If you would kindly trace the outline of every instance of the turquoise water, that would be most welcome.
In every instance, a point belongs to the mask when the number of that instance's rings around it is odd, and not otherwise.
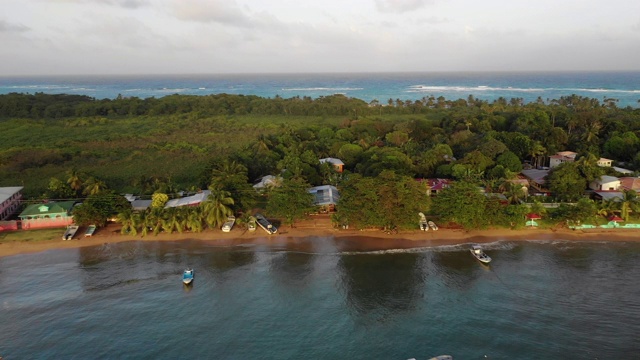
[[[93,76],[49,76],[27,77],[0,77],[0,94],[15,92],[24,93],[61,93],[86,95],[98,98],[114,98],[118,96],[160,97],[172,94],[206,95],[219,93],[253,95],[265,97],[281,96],[285,98],[308,96],[314,98],[340,93],[367,101],[378,100],[385,105],[389,99],[416,100],[431,96],[454,100],[472,95],[477,98],[490,101],[503,97],[508,100],[512,98],[523,98],[525,102],[533,102],[539,97],[546,101],[574,94],[597,99],[601,101],[607,98],[617,99],[619,107],[631,106],[638,107],[640,98],[640,72],[485,72],[391,73],[299,74],[186,75]]]
[[[357,251],[357,241],[322,237],[303,239],[290,244],[275,238],[272,246],[252,245],[221,247],[207,241],[155,242],[131,242],[0,258],[0,355],[7,359],[387,359],[425,358],[448,353],[459,359],[632,359],[640,353],[640,243],[496,242],[484,247],[493,260],[490,266],[482,265],[469,255],[468,245],[372,251]],[[194,266],[196,275],[193,286],[185,288],[180,281],[183,268]]]

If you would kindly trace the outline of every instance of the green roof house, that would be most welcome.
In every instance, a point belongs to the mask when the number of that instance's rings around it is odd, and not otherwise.
[[[35,204],[29,205],[19,216],[22,223],[22,229],[27,229],[53,227],[62,227],[73,223],[73,218],[71,214],[71,210],[76,202],[72,201],[68,201],[64,202],[54,202]]]

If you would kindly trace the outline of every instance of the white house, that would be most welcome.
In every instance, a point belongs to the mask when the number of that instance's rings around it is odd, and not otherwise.
[[[589,188],[597,191],[616,191],[620,189],[621,185],[620,179],[616,177],[604,175],[596,179],[590,183]]]
[[[331,211],[335,210],[335,206],[339,200],[340,196],[338,191],[336,187],[331,185],[321,185],[323,186],[318,186],[308,189],[308,192],[315,196],[314,201],[314,205],[318,206],[327,211]]]
[[[282,181],[282,177],[278,176],[271,175],[267,175],[263,177],[262,177],[259,182],[253,185],[253,188],[259,191],[264,189],[268,187],[276,187],[280,185]]]
[[[20,186],[18,187],[0,187],[0,222],[8,218],[18,210],[22,197],[21,190],[24,188]]]

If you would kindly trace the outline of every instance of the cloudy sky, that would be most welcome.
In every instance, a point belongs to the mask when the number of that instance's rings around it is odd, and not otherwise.
[[[640,0],[630,0],[298,0],[0,0],[0,75],[75,74],[142,74],[332,72],[421,71],[599,70],[640,70]]]

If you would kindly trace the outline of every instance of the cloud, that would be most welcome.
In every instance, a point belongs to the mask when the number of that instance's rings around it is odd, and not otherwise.
[[[424,7],[430,0],[375,0],[376,7],[379,11],[383,12],[402,13],[415,10]]]
[[[247,27],[251,26],[252,20],[249,15],[242,11],[235,1],[213,0],[192,0],[188,1],[180,0],[174,0],[171,7],[173,15],[180,20],[207,23],[219,23],[228,25],[232,25],[240,27]]]
[[[0,32],[25,32],[30,30],[30,28],[21,24],[12,24],[7,22],[3,20],[0,20]]]
[[[65,3],[86,4],[101,4],[121,7],[131,9],[135,9],[150,5],[149,4],[149,0],[42,0],[40,1],[53,2]]]

